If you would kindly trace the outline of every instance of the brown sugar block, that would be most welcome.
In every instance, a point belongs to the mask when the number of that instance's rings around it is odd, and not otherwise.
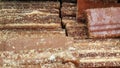
[[[92,38],[92,40],[97,42],[93,43],[89,41],[91,40],[85,40],[90,42],[87,43],[91,43],[94,45],[83,45],[85,46],[78,44],[80,45],[73,44],[75,45],[70,45],[70,46],[59,49],[60,48],[51,49],[47,49],[43,50],[45,49],[33,50],[29,50],[13,51],[7,51],[0,53],[0,56],[2,53],[2,58],[5,58],[2,60],[7,61],[3,63],[6,64],[10,64],[8,65],[13,66],[12,62],[13,63],[16,63],[13,65],[42,65],[42,67],[45,66],[49,67],[49,65],[54,67],[54,64],[59,63],[65,64],[65,66],[70,64],[70,67],[75,65],[75,67],[105,67],[110,67],[108,66],[113,67],[113,66],[115,67],[119,66],[120,61],[119,60],[119,55],[120,57],[119,51],[120,51],[119,47],[120,49],[119,43],[120,45],[119,41],[120,41],[119,39],[113,39],[101,40],[103,39],[99,40],[93,40]],[[110,45],[108,44],[112,42],[116,43],[112,45]],[[99,42],[101,42],[100,44],[99,46]],[[83,41],[84,42],[82,39],[81,42]],[[103,44],[107,43],[106,44],[106,45]],[[8,58],[11,57],[13,58]],[[7,58],[6,56],[7,54]],[[110,64],[112,65],[109,65]]]
[[[74,3],[63,2],[62,5],[62,7],[76,7],[77,5],[78,4]]]
[[[16,51],[21,50],[25,50],[38,49],[42,49],[40,48],[45,49],[49,47],[50,48],[57,48],[66,46],[70,44],[71,42],[72,44],[72,39],[70,38],[66,38],[68,37],[62,36],[64,35],[59,32],[55,34],[55,32],[50,32],[46,33],[48,32],[45,32],[41,33],[43,32],[39,33],[31,33],[33,34],[29,33],[23,33],[25,32],[22,33],[21,31],[21,34],[15,34],[14,32],[9,34],[6,34],[6,36],[10,36],[6,39],[5,43],[6,42],[5,46],[5,50],[8,51],[12,51],[12,50]]]
[[[120,35],[120,28],[119,25],[120,25],[119,21],[120,23],[119,18],[120,18],[119,14],[120,8],[118,7],[112,7],[110,8],[104,8],[94,9],[90,9],[86,11],[87,13],[88,24],[89,34],[90,38],[100,38],[115,37],[119,37]]]
[[[50,15],[48,16],[44,15],[46,16],[39,14],[42,16],[38,16],[28,15],[24,16],[20,15],[22,16],[17,15],[15,16],[5,16],[0,18],[0,23],[3,24],[27,24],[31,23],[36,24],[52,24],[50,23],[57,24],[61,24],[61,20],[58,16]],[[28,18],[28,16],[29,16],[29,17]],[[51,17],[52,16],[54,17]]]
[[[119,66],[120,60],[119,62],[119,58],[116,57],[118,57],[120,53],[119,52],[120,39],[100,39],[92,40],[94,39],[90,39],[88,40],[80,40],[74,45],[79,49],[80,49],[79,55],[81,58],[80,60],[81,64],[80,62],[80,67],[84,67],[82,68],[87,67],[85,68],[90,67],[114,67]],[[113,57],[115,58],[112,58]],[[112,65],[109,65],[110,64]]]
[[[74,3],[71,3],[63,2],[62,5],[61,13],[62,17],[68,16],[71,17],[69,16],[76,17],[76,13],[77,9],[76,7],[78,6]]]
[[[12,14],[25,13],[29,13],[35,11],[36,11],[40,12],[44,14],[45,13],[51,13],[51,15],[54,14],[59,14],[59,10],[57,9],[49,9],[51,8],[47,9],[45,8],[42,8],[38,9],[34,10],[36,9],[2,9],[1,8],[0,13],[5,14]]]
[[[66,64],[61,63],[57,63],[47,64],[42,65],[41,68],[76,68],[76,67],[73,63],[69,62],[70,63],[64,63]]]
[[[114,37],[112,38],[117,37],[119,37],[120,35],[120,31],[119,30],[109,30],[111,31],[106,31],[94,32],[90,33],[89,36],[91,38],[109,38]],[[114,31],[114,33],[112,32]]]
[[[114,59],[110,58],[106,59],[102,58],[98,59],[88,59],[84,60],[86,59],[80,60],[81,64],[80,62],[80,67],[86,67],[84,68],[90,67],[94,67],[92,68],[97,67],[102,67],[102,68],[106,67],[110,67],[114,68],[119,67],[120,60],[118,59],[120,58],[112,58]]]
[[[55,67],[58,66],[61,68],[62,67],[63,68],[67,68],[69,65],[69,68],[73,68],[77,67],[73,64],[75,63],[69,62],[65,62],[65,64],[63,59],[65,58],[62,59],[62,56],[60,54],[63,52],[57,52],[62,50],[57,49],[59,50],[55,49],[57,50],[53,49],[52,51],[52,48],[50,52],[50,50],[45,51],[43,50],[31,50],[27,51],[29,50],[25,51],[21,51],[17,52],[11,51],[8,52],[8,51],[1,53],[0,54],[3,56],[1,56],[3,59],[3,63],[4,61],[3,66],[7,66],[12,67],[13,66],[14,67],[23,66],[21,65],[25,66],[29,65],[28,66],[36,65],[34,66],[41,66],[42,68],[46,67],[45,68],[49,67],[50,68],[55,68],[53,67],[57,68]],[[67,53],[63,53],[64,58],[65,57]],[[8,57],[12,57],[13,58],[8,58]],[[6,56],[7,54],[7,58]],[[57,57],[58,55],[58,59]],[[69,58],[68,56],[67,58]]]
[[[43,16],[48,15],[52,15],[60,17],[59,16],[59,10],[57,9],[39,9],[35,10],[27,9],[4,9],[0,10],[1,15],[0,16],[8,16],[6,15],[10,16],[15,15],[13,16],[18,15],[24,15],[24,16],[28,14],[29,15],[35,15],[37,13],[38,14],[42,14],[39,16],[45,15]]]
[[[86,10],[87,14],[91,16],[87,17],[90,18],[92,16],[93,17],[94,16],[94,20],[92,20],[90,21],[94,23],[88,24],[92,26],[97,25],[102,25],[111,24],[109,25],[113,24],[117,24],[118,23],[119,25],[119,19],[118,21],[119,15],[118,16],[120,8],[118,7],[112,7],[108,8],[102,8],[94,9],[90,9]],[[106,21],[106,24],[103,19],[104,17]],[[112,21],[111,23],[108,21]],[[96,14],[97,16],[93,15]],[[88,21],[90,20],[89,18]],[[99,11],[99,12],[98,13],[98,11]],[[101,13],[101,11],[102,11],[102,12]],[[116,17],[116,15],[117,15],[117,16]],[[111,16],[113,17],[110,17]],[[98,19],[98,17],[99,17],[99,18]],[[106,17],[108,18],[105,18]],[[117,19],[117,17],[118,17],[118,18]],[[115,20],[113,20],[113,19],[114,19]],[[97,23],[97,21],[98,21],[98,22]],[[101,22],[102,21],[104,22]],[[99,23],[100,22],[102,23]]]
[[[60,24],[53,24],[55,23],[47,24],[38,24],[31,23],[27,24],[12,24],[0,25],[0,29],[36,29],[49,31],[54,30],[52,31],[57,30],[55,31],[62,29]]]
[[[42,67],[45,66],[45,67],[49,65],[47,64],[49,64],[54,67],[56,66],[54,65],[58,65],[55,63],[60,63],[60,66],[61,64],[63,68],[64,66],[67,67],[70,63],[70,67],[75,67],[73,63],[69,62],[67,62],[67,57],[69,59],[73,57],[69,56],[68,55],[68,54],[72,55],[68,52],[68,53],[63,51],[60,49],[55,48],[57,49],[52,49],[48,50],[50,49],[44,50],[43,49],[37,50],[28,50],[14,51],[7,51],[0,53],[1,56],[2,54],[1,58],[2,57],[4,62],[3,65],[13,66],[26,65],[42,65]],[[8,58],[9,57],[11,58]]]
[[[84,10],[94,8],[100,8],[113,7],[119,7],[120,5],[118,2],[117,4],[117,0],[112,1],[114,0],[103,0],[105,1],[99,0],[78,0],[77,4],[78,2],[77,7],[78,5],[77,18],[78,21],[83,18],[84,18],[84,13],[83,15],[84,11]]]
[[[74,22],[66,24],[66,27],[67,33],[69,37],[74,37],[76,39],[83,39],[88,38],[87,35],[87,29],[86,25],[78,23],[72,23]]]
[[[59,9],[52,9],[46,8],[48,9],[45,8],[43,9],[38,9],[38,11],[50,13],[59,14]]]
[[[34,21],[36,22],[36,20],[39,24],[40,21],[45,21],[47,23],[61,23],[61,18],[60,20],[59,16],[52,14],[54,15],[47,13],[42,12],[44,13],[42,13],[38,11],[34,11],[30,13],[26,13],[24,17],[22,18],[27,20]],[[33,20],[31,20],[31,19],[32,19]],[[37,20],[38,20],[39,21],[37,21]]]
[[[79,53],[81,54],[79,54],[81,58],[89,57],[93,59],[93,58],[97,57],[95,58],[100,57],[102,58],[103,56],[103,58],[106,57],[118,57],[120,53],[119,54],[119,50],[120,46],[119,47],[120,43],[120,39],[87,39],[83,40],[75,40],[75,42],[74,46],[81,50]]]
[[[27,11],[23,12],[25,11],[21,11],[20,14],[18,10],[18,13],[11,13],[13,11],[9,10],[11,11],[8,10],[8,12],[6,9],[7,13],[3,13],[2,11],[0,12],[4,14],[1,15],[0,19],[1,17],[1,23],[41,23],[39,22],[44,23],[61,23],[61,19],[59,18],[59,14],[52,14],[44,12],[40,12],[39,10],[29,11],[29,9],[27,13]],[[16,10],[12,10],[15,11],[16,12]]]
[[[4,66],[6,65],[2,66],[1,67],[1,68],[4,67],[8,68],[12,67],[13,68],[19,68],[17,67],[22,68],[41,68],[41,65],[20,65],[16,66],[18,65],[14,66],[16,65],[12,66],[6,66],[8,65]]]
[[[76,13],[77,9],[76,6],[74,7],[62,7],[61,9],[61,13],[62,17],[69,16],[76,17]]]
[[[105,25],[97,26],[93,26],[89,28],[91,32],[92,31],[96,31],[109,30],[116,29],[116,31],[119,27],[120,29],[120,24],[118,23],[119,24],[115,24]]]
[[[7,13],[10,13],[10,15],[7,15],[5,12],[5,15],[2,15],[0,18],[1,25],[0,26],[2,28],[37,28],[44,29],[48,28],[52,29],[56,28],[54,29],[59,28],[57,29],[61,28],[61,20],[58,15],[59,14],[55,15],[57,14],[51,14],[43,12],[41,12],[36,10],[34,11],[24,12],[24,11],[19,13],[19,10],[17,14],[12,13],[12,15],[11,12],[13,11],[7,11]],[[18,11],[14,10],[12,10],[16,12]]]
[[[67,23],[75,22],[76,24],[76,18],[74,17],[63,17],[62,19],[62,23],[65,27]]]
[[[82,40],[74,40],[76,46],[79,47],[79,45],[81,49],[83,46],[83,50],[86,49],[86,50],[91,49],[99,50],[100,48],[103,49],[101,48],[105,49],[104,48],[108,49],[112,49],[113,48],[113,49],[117,47],[118,45],[118,49],[120,44],[120,39],[86,39]],[[115,46],[116,47],[114,47],[114,46]],[[113,47],[112,47],[112,46],[113,46]]]
[[[1,8],[6,9],[34,9],[45,8],[49,8],[53,9],[51,8],[59,9],[60,7],[60,3],[58,2],[52,2],[49,1],[45,2],[4,2],[0,3],[3,7]]]
[[[5,30],[1,29],[0,32],[1,40],[5,41],[6,39],[18,36],[18,37],[24,35],[22,36],[29,35],[27,36],[34,34],[33,36],[36,34],[37,35],[41,34],[42,35],[46,34],[51,35],[51,34],[58,35],[65,36],[65,30],[62,29],[58,30],[52,30],[50,31],[37,29],[3,29]],[[12,35],[13,34],[15,35]],[[8,37],[8,35],[9,35],[9,36]],[[4,40],[4,38],[5,38],[5,39]]]
[[[41,8],[46,8],[44,7],[48,8],[52,8],[59,9],[60,7],[60,2],[54,2],[50,1],[52,2],[48,1],[46,2],[40,2],[36,3],[36,2],[31,3],[32,6],[30,7],[33,9],[38,8],[36,9]]]

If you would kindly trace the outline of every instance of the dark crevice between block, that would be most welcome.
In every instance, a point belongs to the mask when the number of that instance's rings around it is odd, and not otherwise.
[[[65,33],[67,37],[68,35],[67,28],[65,26]]]
[[[63,1],[59,0],[60,4],[59,12],[59,16],[61,19],[61,26],[63,30],[64,28],[62,22],[61,11],[62,6],[62,2]]]

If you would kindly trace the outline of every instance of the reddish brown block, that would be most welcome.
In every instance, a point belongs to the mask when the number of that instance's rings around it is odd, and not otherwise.
[[[119,37],[120,35],[120,21],[119,20],[120,16],[118,15],[120,15],[119,10],[120,12],[120,8],[118,7],[114,8],[116,7],[111,7],[113,8],[105,8],[93,9],[89,9],[85,12],[87,12],[88,24],[89,34],[90,38],[100,38],[115,37]]]
[[[84,16],[84,10],[92,8],[100,8],[113,7],[120,7],[120,4],[116,2],[118,1],[116,0],[77,0],[78,5],[77,3],[78,8],[77,6],[78,9],[77,14],[77,20],[80,21],[82,20],[80,19],[86,19],[84,18],[85,14]]]

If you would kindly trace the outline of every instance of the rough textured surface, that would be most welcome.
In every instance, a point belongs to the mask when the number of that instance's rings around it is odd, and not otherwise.
[[[70,44],[71,42],[71,45],[73,41],[72,38],[69,38],[65,37],[65,32],[63,31],[2,31],[1,34],[1,39],[3,42],[1,43],[4,43],[4,47],[5,51],[14,51],[12,50],[16,51],[23,50],[38,49],[45,49],[49,47],[50,48],[58,48],[60,45],[60,47],[64,47]],[[57,45],[59,46],[56,46]]]
[[[60,7],[60,3],[58,2],[52,2],[49,1],[45,2],[1,2],[0,5],[2,5],[2,9],[14,9],[12,8],[17,9],[33,9],[46,8],[50,8],[54,9],[52,8],[59,9]],[[46,5],[46,3],[47,3],[47,4]]]
[[[0,68],[120,68],[120,39],[82,39],[87,37],[86,33],[87,27],[86,25],[80,22],[77,22],[75,17],[77,9],[76,7],[76,3],[72,3],[76,1],[77,0],[62,0],[61,5],[60,4],[60,0],[56,2],[47,2],[51,0],[49,0],[46,2],[42,0],[39,2],[12,2],[8,3],[10,2],[3,3],[5,2],[0,2],[0,54]],[[85,7],[84,3],[79,4],[84,8],[81,9],[90,8],[106,7],[115,6],[120,6],[117,4],[115,5],[116,1],[117,0],[83,0],[87,3],[92,3],[86,6]],[[97,26],[93,24],[91,25],[95,27],[90,27],[91,31],[93,31],[110,30],[119,28],[119,23],[115,24],[105,25],[101,25],[102,20],[101,19],[99,24],[96,25],[100,25],[102,26]],[[65,26],[67,33],[68,37],[65,36],[65,32],[61,27],[61,23]],[[60,6],[61,6],[64,12],[62,16],[61,15],[59,16],[60,10]],[[112,13],[115,15],[111,16],[111,17],[118,16],[120,14]],[[82,20],[81,20],[83,23],[85,18],[81,16]],[[117,18],[115,17],[115,19],[111,21],[118,22],[118,20],[114,21]],[[62,19],[62,23],[59,17],[64,17]],[[109,16],[109,12],[104,13]],[[105,17],[105,18],[109,18],[110,17]],[[78,0],[78,1],[82,1],[82,0]]]
[[[33,11],[29,10],[23,10],[25,11],[15,9],[12,11],[15,11],[15,13],[11,11],[13,10],[4,10],[2,11],[1,9],[1,14],[2,12],[0,19],[1,17],[1,23],[29,23],[27,22],[34,23],[60,23],[61,21],[59,17],[59,14],[51,14],[48,12],[44,12],[37,10],[31,10]]]
[[[61,28],[61,19],[59,18],[59,14],[53,13],[50,14],[49,12],[45,12],[40,10],[23,10],[11,9],[13,10],[7,9],[3,9],[2,11],[1,9],[1,14],[2,12],[0,19],[0,24],[1,22],[0,27],[1,28],[9,28],[7,29],[12,28],[36,28],[43,29],[47,29],[47,28],[51,29],[55,30],[53,29],[57,29]]]
[[[119,21],[120,15],[120,8],[118,7],[114,8],[116,7],[112,7],[110,8],[93,9],[89,9],[85,12],[87,12],[88,24],[89,34],[90,38],[99,38],[114,37],[119,37],[120,35],[120,19]]]
[[[120,64],[119,57],[120,53],[119,51],[120,39],[106,39],[102,40],[104,39],[98,40],[100,39],[96,40],[88,39],[90,40],[82,40],[75,44],[75,45],[79,50],[80,48],[80,51],[78,55],[80,56],[80,64],[79,66],[84,68],[93,67],[99,67],[104,68],[102,67],[106,67],[110,68],[108,67],[120,66],[119,62]],[[74,48],[70,48],[73,49],[74,51]],[[116,65],[117,64],[119,65]]]
[[[116,0],[78,0],[77,4],[78,2],[77,7],[78,5],[78,9],[77,13],[78,11],[77,16],[77,20],[80,21],[81,21],[82,18],[82,20],[85,19],[84,16],[84,10],[92,8],[100,8],[113,7],[120,7],[120,4],[116,2],[118,1]]]
[[[6,14],[11,15],[9,14],[14,15],[20,13],[30,13],[34,11],[38,11],[40,15],[41,14],[42,16],[42,14],[46,15],[50,14],[48,15],[56,15],[56,17],[59,13],[59,10],[57,9],[52,9],[48,8],[50,9],[43,8],[39,8],[39,9],[34,10],[36,9],[2,9],[0,10],[1,16],[3,15],[4,17],[5,14],[8,15]]]
[[[77,21],[76,22],[76,17],[64,17],[63,16],[62,21],[63,26],[66,26],[66,24],[71,23],[76,23]]]
[[[56,30],[54,31],[61,30],[62,29],[60,25],[61,24],[51,24],[53,23],[49,24],[36,24],[31,23],[27,24],[8,24],[4,26],[5,25],[0,25],[0,29],[38,29],[42,31],[43,30],[50,31],[54,30],[52,31]]]
[[[87,35],[87,26],[86,25],[75,22],[70,22],[72,23],[67,23],[66,26],[66,30],[69,37],[73,37],[75,39],[83,39],[88,38]]]
[[[62,5],[62,7],[76,7],[77,5],[78,4],[74,3],[63,2]]]
[[[120,47],[120,40],[118,39],[108,39],[104,40],[90,40],[95,42],[91,43],[93,42],[89,42],[87,43],[91,45],[80,45],[80,43],[77,43],[64,48],[47,49],[29,50],[13,51],[5,51],[0,53],[0,56],[2,60],[2,62],[0,62],[3,66],[11,66],[15,67],[21,65],[42,65],[43,68],[45,66],[49,67],[49,65],[55,67],[53,66],[58,64],[57,63],[64,66],[64,64],[66,68],[69,65],[71,68],[74,67],[72,68],[79,67],[77,68],[82,67],[106,67],[113,66],[117,67],[115,66],[120,66],[120,59],[119,61],[120,57],[119,58],[120,54],[120,49],[119,51]],[[109,43],[113,43],[113,45],[109,45]],[[89,40],[84,40],[87,41],[91,41]],[[101,45],[98,45],[99,44]]]
[[[76,15],[77,9],[75,5],[75,7],[71,7],[67,6],[69,7],[62,7],[61,10],[61,16],[63,17],[68,16],[71,17],[69,16],[76,17]]]
[[[76,68],[76,66],[72,63],[64,63],[66,64],[60,63],[54,63],[50,64],[45,64],[40,67],[43,68]]]
[[[77,7],[75,3],[69,3],[63,2],[62,5],[61,12],[61,16],[64,17],[66,16],[71,17],[76,17],[76,15]]]

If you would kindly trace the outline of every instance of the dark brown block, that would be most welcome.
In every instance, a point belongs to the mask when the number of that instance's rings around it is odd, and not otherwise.
[[[70,23],[66,24],[66,27],[67,33],[69,37],[73,37],[75,39],[83,39],[88,38],[87,35],[87,29],[86,25],[72,22],[73,23]]]
[[[60,7],[60,3],[58,2],[52,2],[48,1],[46,2],[4,2],[0,3],[2,5],[2,9],[33,9],[46,8],[50,8],[53,9],[51,8],[59,9]]]
[[[62,17],[68,16],[71,17],[76,17],[76,13],[77,9],[76,7],[62,7],[61,9],[61,13]]]
[[[31,3],[32,6],[30,7],[33,9],[35,9],[38,8],[36,9],[41,8],[52,8],[59,9],[60,7],[60,2],[52,2],[48,1],[46,2],[40,2],[36,3],[36,2]]]
[[[62,5],[61,13],[62,17],[67,17],[65,16],[72,17],[76,17],[77,5],[75,3],[71,3],[63,2]]]
[[[120,35],[120,25],[119,21],[120,23],[119,18],[120,18],[119,14],[120,16],[119,10],[120,12],[120,8],[118,7],[114,8],[116,7],[111,7],[113,8],[108,8],[94,9],[90,9],[85,12],[87,12],[88,24],[89,34],[90,38],[99,38],[114,37],[119,37]]]

